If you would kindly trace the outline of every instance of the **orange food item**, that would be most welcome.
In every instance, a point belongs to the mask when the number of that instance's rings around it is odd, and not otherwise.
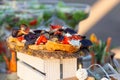
[[[67,44],[63,44],[51,41],[48,40],[46,44],[45,45],[46,47],[45,48],[50,51],[59,51],[57,50],[62,51],[64,51],[69,53],[70,54],[74,53],[74,52],[78,51],[78,48],[74,46]]]
[[[11,54],[10,65],[10,71],[12,72],[16,72],[17,70],[17,64],[16,59],[16,55],[15,51],[11,50]]]
[[[59,29],[63,27],[59,25],[50,25],[51,27],[50,26],[51,30],[55,29]]]
[[[18,37],[17,36],[18,41],[22,42],[20,41],[24,40],[24,37],[22,36]]]
[[[63,44],[69,44],[69,38],[65,36],[63,40],[62,41]]]
[[[35,44],[38,45],[41,43],[46,43],[47,42],[47,38],[43,35],[39,36],[41,37],[38,37],[37,42],[36,40]]]

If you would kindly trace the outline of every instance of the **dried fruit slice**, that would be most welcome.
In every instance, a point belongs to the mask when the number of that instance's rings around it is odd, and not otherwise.
[[[45,45],[46,49],[50,51],[59,51],[57,50],[62,51],[64,51],[69,53],[70,54],[71,54],[78,51],[79,49],[76,47],[69,44],[63,44],[55,42],[48,40],[46,44]]]
[[[35,43],[37,45],[39,45],[41,43],[46,43],[47,42],[47,38],[43,35],[39,36],[41,37],[38,37]]]
[[[50,25],[51,27],[50,28],[51,30],[60,29],[63,27],[59,25]]]
[[[64,36],[64,39],[62,41],[63,44],[69,44],[69,40],[70,40],[68,37]]]
[[[19,36],[21,37],[17,37],[18,41],[20,41],[20,43],[23,39],[24,41],[24,36]]]

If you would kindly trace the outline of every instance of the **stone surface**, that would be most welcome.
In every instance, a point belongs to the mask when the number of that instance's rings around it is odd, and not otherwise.
[[[16,72],[8,74],[4,73],[0,73],[0,80],[19,80],[21,79],[18,79],[17,74]]]

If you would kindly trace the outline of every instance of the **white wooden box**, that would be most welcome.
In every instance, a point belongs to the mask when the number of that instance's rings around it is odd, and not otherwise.
[[[17,63],[17,73],[20,78],[24,80],[59,80],[61,79],[61,75],[62,75],[63,80],[65,78],[74,77],[75,75],[75,73],[77,69],[77,60],[76,58],[66,59],[61,59],[63,60],[57,59],[42,59],[38,57],[36,57],[29,55],[23,53],[17,52],[17,57],[19,60]],[[61,69],[60,65],[62,61],[62,69]],[[62,74],[60,73],[64,73]],[[62,72],[61,71],[62,70]]]

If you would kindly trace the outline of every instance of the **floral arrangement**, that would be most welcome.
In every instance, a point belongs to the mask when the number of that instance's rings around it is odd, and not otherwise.
[[[110,51],[111,47],[109,46],[111,46],[111,42],[112,38],[110,37],[108,37],[106,41],[104,41],[100,39],[98,39],[96,35],[94,33],[90,35],[90,39],[93,44],[93,45],[90,49],[90,51],[92,55],[92,56],[96,56],[94,57],[96,61],[96,63],[100,64],[104,64],[107,60],[109,55],[111,54]]]

